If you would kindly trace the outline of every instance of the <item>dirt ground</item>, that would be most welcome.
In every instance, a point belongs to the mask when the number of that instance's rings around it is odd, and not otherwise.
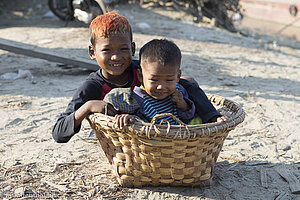
[[[161,187],[123,188],[119,186],[111,171],[108,163],[87,122],[83,124],[81,131],[65,144],[57,144],[52,138],[51,131],[59,113],[63,112],[76,89],[91,72],[85,68],[70,66],[0,50],[0,199],[9,199],[156,199],[252,199],[299,199],[300,159],[299,123],[300,117],[300,50],[296,48],[299,42],[293,41],[284,41],[267,36],[252,34],[247,37],[216,28],[208,24],[193,24],[191,17],[181,12],[131,4],[116,6],[116,10],[128,18],[133,28],[137,50],[148,41],[155,38],[167,38],[173,40],[181,49],[183,54],[182,67],[183,75],[194,77],[205,92],[209,94],[217,94],[241,104],[246,113],[246,120],[231,132],[225,142],[216,165],[212,186],[208,187]],[[38,0],[12,1],[5,0],[0,2],[0,37],[41,47],[61,54],[88,59],[87,47],[89,42],[87,25],[76,21],[67,24],[48,14],[47,1]]]

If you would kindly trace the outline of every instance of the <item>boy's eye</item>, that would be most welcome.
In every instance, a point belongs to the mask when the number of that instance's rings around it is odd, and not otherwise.
[[[120,50],[125,50],[126,51],[130,49],[126,47],[127,48],[123,48]]]
[[[105,52],[109,51],[109,49],[102,49],[103,52]]]
[[[168,79],[170,80],[166,80],[169,82],[175,81],[172,79]]]

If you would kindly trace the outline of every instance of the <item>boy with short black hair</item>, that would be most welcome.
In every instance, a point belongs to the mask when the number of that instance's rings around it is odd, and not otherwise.
[[[140,51],[140,63],[141,69],[138,70],[138,78],[142,85],[141,87],[135,87],[133,91],[137,94],[136,98],[140,104],[140,109],[138,113],[142,114],[141,117],[150,121],[157,114],[170,113],[184,122],[187,123],[194,118],[195,110],[194,104],[188,97],[186,90],[178,83],[181,76],[180,64],[181,66],[181,52],[177,45],[171,41],[164,39],[154,39],[143,46]],[[157,119],[157,124],[163,119],[167,120],[171,124],[176,124],[178,123],[169,117],[162,117]]]
[[[113,98],[121,99],[119,97],[121,94],[123,99],[127,99],[134,98],[139,106],[135,106],[136,111],[130,113],[137,116],[146,122],[150,122],[153,117],[157,114],[170,113],[182,121],[187,124],[194,118],[200,116],[195,114],[196,109],[193,101],[190,100],[187,92],[179,82],[181,75],[180,64],[181,66],[181,52],[177,45],[171,41],[164,39],[154,39],[143,46],[140,51],[140,63],[141,69],[138,69],[138,75],[139,81],[143,84],[139,87],[135,87],[133,91],[127,90],[130,94],[124,94],[125,90],[121,93],[117,91],[121,88],[116,88],[106,95],[104,100],[108,99],[110,104],[120,113],[126,110],[128,110],[127,107],[134,107],[131,105],[127,105],[123,102],[112,101]],[[134,120],[134,115],[122,114],[115,117],[117,127],[122,128],[128,124],[128,122]],[[172,125],[179,124],[171,116],[164,116],[156,119],[156,123],[160,123],[167,120]],[[213,107],[208,111],[214,113],[214,116],[218,116],[218,121],[226,121]],[[207,98],[201,98],[197,101],[207,101]],[[134,101],[124,101],[131,103],[129,104],[136,103]],[[200,113],[204,116],[209,113]]]

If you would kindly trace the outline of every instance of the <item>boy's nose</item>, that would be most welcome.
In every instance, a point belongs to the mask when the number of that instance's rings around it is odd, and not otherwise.
[[[113,54],[112,53],[111,60],[119,60],[120,58],[119,54],[115,54],[117,53]]]
[[[158,90],[161,90],[165,88],[164,84],[158,84],[157,87]]]

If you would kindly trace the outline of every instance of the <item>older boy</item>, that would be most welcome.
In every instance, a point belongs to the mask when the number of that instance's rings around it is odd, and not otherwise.
[[[75,133],[79,132],[83,119],[87,117],[89,114],[97,112],[103,113],[106,103],[102,99],[112,88],[127,87],[132,87],[141,85],[137,78],[137,68],[139,68],[138,62],[131,59],[135,52],[135,44],[132,40],[132,31],[129,22],[125,17],[114,12],[110,12],[99,16],[92,21],[90,25],[91,45],[88,47],[90,58],[96,60],[100,68],[97,72],[91,73],[84,83],[78,88],[74,95],[65,112],[60,115],[53,129],[52,134],[55,141],[61,143],[68,142]],[[109,114],[115,114],[109,110]]]

